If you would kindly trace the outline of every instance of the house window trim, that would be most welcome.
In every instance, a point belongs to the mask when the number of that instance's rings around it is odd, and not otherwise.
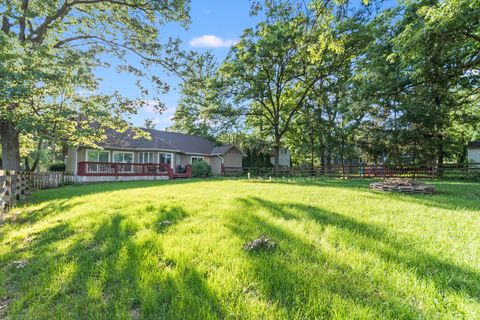
[[[111,156],[111,152],[109,150],[91,149],[86,149],[85,156],[85,161],[88,162],[100,162],[99,159],[99,154],[100,152],[104,152],[108,153],[108,161],[106,162],[110,162]],[[98,153],[97,160],[95,161],[91,161],[87,160],[90,158],[88,156],[89,152],[96,152]]]
[[[113,151],[112,153],[112,157],[113,161],[115,159],[115,155],[120,153],[125,154],[131,154],[132,156],[132,162],[130,163],[134,163],[134,154],[135,156],[134,152],[126,151]],[[126,162],[117,162],[120,163],[128,163]]]
[[[160,155],[164,154],[165,155],[170,155],[170,158],[171,162],[170,166],[173,167],[174,163],[174,155],[173,153],[165,152],[158,152],[157,157],[158,155],[157,163],[160,164],[160,159],[161,159]]]
[[[193,155],[195,156],[190,156],[190,165],[193,165],[193,158],[196,158],[202,160],[200,161],[205,161],[205,157],[203,156],[197,156]]]
[[[130,164],[130,170],[124,170],[118,172],[122,173],[132,173],[134,172],[134,168],[133,163],[135,163],[135,153],[133,152],[127,151],[123,151],[119,150],[121,151],[112,151],[112,159],[114,162],[115,163],[121,163]],[[115,159],[115,154],[119,154],[120,153],[127,154],[131,154],[132,156],[132,161],[131,163],[125,162],[116,162]]]
[[[138,159],[138,163],[146,164],[151,163],[155,163],[155,152],[153,151],[139,151],[141,152],[137,152]],[[149,155],[146,157],[150,158],[150,153],[151,155],[151,161],[146,162],[142,161],[145,159],[141,159],[143,160],[141,161],[140,157],[144,158],[144,155],[147,154]]]

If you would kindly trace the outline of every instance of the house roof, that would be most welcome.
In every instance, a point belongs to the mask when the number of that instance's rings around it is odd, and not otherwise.
[[[246,156],[245,153],[238,148],[236,146],[231,144],[227,144],[227,145],[216,146],[211,150],[211,154],[214,155],[222,155],[224,154],[233,148],[237,149],[243,156]]]
[[[227,145],[217,146],[216,143],[204,137],[185,134],[173,132],[141,128],[150,134],[151,140],[143,138],[134,139],[134,135],[133,130],[129,129],[122,133],[112,130],[107,132],[107,138],[103,143],[99,143],[99,146],[106,148],[121,148],[144,149],[156,149],[176,151],[186,153],[208,155],[222,155],[235,146],[231,145]]]
[[[473,141],[475,142],[470,142],[468,145],[469,148],[480,148],[480,141]]]

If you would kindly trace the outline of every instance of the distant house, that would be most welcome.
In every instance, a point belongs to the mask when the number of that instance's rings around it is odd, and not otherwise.
[[[480,163],[480,141],[475,141],[477,142],[472,142],[468,144],[467,148],[468,156],[468,160],[471,162]]]
[[[206,161],[212,168],[212,173],[216,175],[222,175],[225,167],[241,169],[244,153],[234,145],[217,145],[212,141],[203,137],[165,131],[149,129],[142,129],[150,134],[151,140],[143,138],[135,139],[132,130],[128,130],[122,133],[112,131],[107,134],[107,139],[99,144],[100,149],[95,149],[84,146],[70,147],[68,151],[66,171],[76,175],[76,180],[80,182],[99,181],[171,179],[191,176],[191,164],[200,161]]]
[[[286,168],[291,166],[291,157],[290,152],[288,149],[284,148],[280,148],[279,153],[279,165],[280,167],[284,167]],[[270,158],[270,161],[272,165],[275,165],[275,158],[273,153]]]

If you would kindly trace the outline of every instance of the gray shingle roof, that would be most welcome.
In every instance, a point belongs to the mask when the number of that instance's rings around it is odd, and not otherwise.
[[[115,148],[151,149],[169,150],[173,150],[185,153],[202,154],[208,155],[213,154],[218,154],[222,155],[233,147],[232,145],[228,145],[216,146],[215,142],[203,137],[173,132],[150,129],[142,129],[150,134],[151,140],[143,138],[134,139],[134,134],[130,129],[122,133],[114,131],[107,132],[107,138],[103,143],[99,143],[100,147]]]
[[[229,144],[229,145],[216,146],[211,150],[211,154],[217,154],[221,155],[223,154],[232,148],[234,146]]]

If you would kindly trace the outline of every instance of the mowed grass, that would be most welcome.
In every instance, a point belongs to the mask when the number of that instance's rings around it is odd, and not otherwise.
[[[34,193],[32,204],[15,208],[0,231],[0,317],[30,319],[304,319],[322,318],[343,319],[480,319],[480,184],[463,182],[436,182],[437,196],[377,193],[368,189],[369,181],[311,180],[261,182],[219,179],[166,182],[137,182],[71,186]],[[273,251],[246,252],[241,246],[261,235],[271,237],[278,245]]]

